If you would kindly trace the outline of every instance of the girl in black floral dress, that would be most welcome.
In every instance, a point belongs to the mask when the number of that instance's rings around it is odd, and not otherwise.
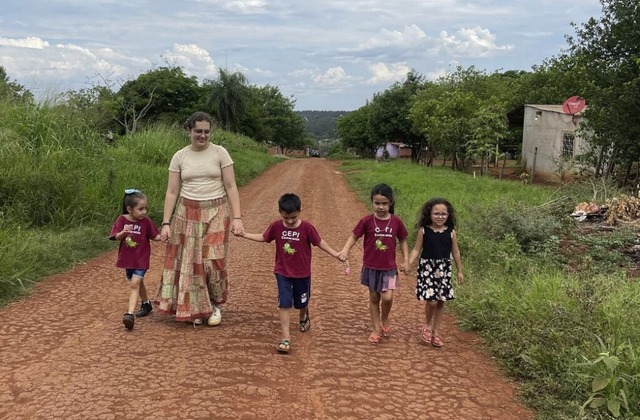
[[[443,314],[445,301],[455,299],[455,294],[451,282],[452,273],[451,264],[452,258],[455,263],[458,283],[462,283],[464,278],[462,268],[456,233],[454,229],[455,221],[455,213],[451,204],[443,198],[435,198],[426,202],[421,208],[417,225],[418,231],[415,245],[410,255],[409,266],[413,265],[419,254],[420,256],[417,272],[417,280],[416,295],[418,300],[426,301],[425,309],[426,323],[422,330],[421,338],[424,342],[436,347],[442,347],[443,343],[439,335],[439,329]]]

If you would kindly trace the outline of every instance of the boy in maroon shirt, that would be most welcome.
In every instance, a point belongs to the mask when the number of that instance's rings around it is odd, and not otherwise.
[[[278,291],[278,304],[280,321],[282,333],[282,339],[277,347],[278,352],[287,353],[290,349],[290,310],[292,306],[299,310],[300,319],[299,324],[302,332],[308,331],[310,327],[310,320],[308,306],[311,289],[311,245],[316,246],[333,257],[340,259],[339,254],[322,239],[315,228],[310,222],[300,219],[301,201],[299,197],[292,193],[282,195],[278,201],[279,211],[282,219],[272,222],[263,234],[255,234],[244,232],[243,237],[257,242],[270,242],[275,241],[276,249],[274,273],[277,281]]]

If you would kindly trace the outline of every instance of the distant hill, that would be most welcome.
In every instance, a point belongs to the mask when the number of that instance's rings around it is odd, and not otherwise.
[[[335,138],[336,134],[336,124],[339,117],[348,114],[350,111],[297,111],[295,112],[305,120],[307,130],[311,137],[315,139],[320,139]]]

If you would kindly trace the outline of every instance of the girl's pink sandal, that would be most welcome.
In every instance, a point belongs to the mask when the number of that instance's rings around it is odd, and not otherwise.
[[[381,325],[382,332],[382,336],[386,338],[389,338],[391,334],[391,326],[386,327],[386,329],[384,325]]]
[[[380,340],[380,335],[372,332],[368,339],[368,343],[372,345],[376,345],[379,344]]]
[[[443,347],[444,344],[440,337],[436,335],[435,334],[432,338],[431,343],[433,347],[437,347],[438,348]]]
[[[425,326],[422,330],[421,338],[423,342],[424,342],[427,344],[432,344],[432,333],[430,329],[426,327]]]

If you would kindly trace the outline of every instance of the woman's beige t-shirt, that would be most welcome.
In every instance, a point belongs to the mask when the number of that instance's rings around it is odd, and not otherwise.
[[[206,149],[199,151],[194,151],[188,146],[176,152],[170,161],[169,171],[180,173],[181,181],[181,186],[180,195],[186,198],[196,200],[209,200],[219,198],[225,196],[226,194],[222,177],[222,168],[226,167],[234,163],[226,149],[221,146],[210,143]]]

